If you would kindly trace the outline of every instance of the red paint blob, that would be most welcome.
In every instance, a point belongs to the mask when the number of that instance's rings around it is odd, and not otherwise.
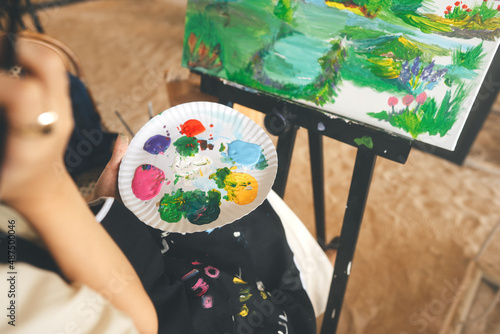
[[[186,121],[182,126],[181,124],[181,128],[180,132],[188,137],[193,137],[204,132],[206,129],[200,121],[193,119]]]

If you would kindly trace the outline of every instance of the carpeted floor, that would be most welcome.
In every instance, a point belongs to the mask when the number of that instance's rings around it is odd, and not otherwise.
[[[462,279],[467,265],[476,254],[485,238],[500,218],[500,100],[498,100],[479,137],[465,165],[460,167],[413,149],[406,165],[400,165],[380,158],[377,163],[345,302],[338,333],[412,334],[417,333],[438,333]],[[171,106],[166,92],[164,77],[165,70],[180,67],[185,7],[185,0],[156,0],[140,1],[122,0],[118,1],[92,1],[50,9],[41,14],[42,22],[48,33],[64,42],[77,53],[85,70],[87,81],[98,104],[105,125],[112,131],[126,132],[113,111],[118,111],[135,132],[148,120],[147,103],[151,100],[155,114]],[[339,233],[346,201],[355,154],[353,148],[325,138],[327,214],[327,235],[330,239]],[[300,129],[297,139],[285,201],[289,204],[314,234],[311,179],[308,157],[307,133]],[[500,236],[497,236],[485,254],[494,260],[500,249]]]

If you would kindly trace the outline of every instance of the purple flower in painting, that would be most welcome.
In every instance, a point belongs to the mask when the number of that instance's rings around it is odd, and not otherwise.
[[[402,103],[407,106],[408,106],[414,101],[414,97],[412,95],[408,94],[409,95],[404,96],[402,100]]]
[[[447,73],[448,69],[446,68],[442,69],[437,71],[430,77],[429,82],[436,82],[440,79]]]
[[[417,76],[419,73],[420,66],[419,68],[420,62],[420,58],[418,55],[414,60],[413,65],[411,69],[411,73],[415,76]]]
[[[435,61],[433,60],[430,64],[423,69],[421,75],[421,79],[422,81],[426,81],[431,75],[434,67]]]
[[[409,82],[411,78],[411,74],[408,61],[406,61],[402,64],[402,68],[398,79],[401,83],[405,84]]]
[[[439,80],[447,73],[448,69],[446,68],[445,68],[435,72],[429,79],[428,82],[426,89],[431,90],[432,90]]]

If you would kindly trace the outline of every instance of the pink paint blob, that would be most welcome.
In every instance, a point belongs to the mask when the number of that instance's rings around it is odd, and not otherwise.
[[[206,295],[202,296],[202,304],[203,308],[208,309],[208,308],[212,308],[213,304],[213,297],[209,295]]]
[[[137,198],[141,200],[149,200],[155,197],[160,191],[163,183],[165,179],[165,175],[163,171],[156,167],[148,164],[143,164],[136,169],[132,183],[132,191]]]

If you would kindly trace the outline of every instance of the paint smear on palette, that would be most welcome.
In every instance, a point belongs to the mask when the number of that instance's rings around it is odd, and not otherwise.
[[[161,154],[162,154],[169,148],[171,141],[172,140],[168,137],[163,135],[156,135],[151,137],[144,143],[143,149],[149,153],[156,155]]]
[[[212,150],[214,149],[214,145],[210,143],[207,142],[207,140],[198,140],[199,145],[201,150],[204,151],[208,149],[208,150]]]
[[[139,199],[144,201],[149,200],[153,198],[158,195],[161,189],[163,183],[165,179],[165,175],[162,170],[152,165],[148,164],[144,164],[136,168],[134,175],[131,186],[133,194]]]
[[[228,146],[228,150],[227,154],[231,161],[242,166],[253,167],[259,170],[265,169],[269,165],[263,153],[262,149],[259,145],[242,141],[241,140],[237,140],[232,142]]]
[[[197,189],[185,192],[181,189],[178,189],[170,194],[166,193],[160,201],[159,211],[161,219],[167,222],[172,223],[179,222],[182,217],[187,218],[192,224],[201,225],[209,224],[217,219],[220,213],[220,205],[221,195],[219,191],[214,189],[207,192]]]
[[[197,154],[192,157],[175,156],[173,167],[175,174],[175,179],[174,184],[178,183],[178,180],[182,178],[188,180],[193,180],[208,174],[212,171],[212,160],[207,156]]]
[[[219,189],[225,189],[227,192],[227,197],[224,198],[228,201],[232,201],[239,205],[244,205],[252,203],[257,196],[258,190],[258,182],[254,177],[246,173],[236,173],[225,167],[218,170],[209,177],[210,179],[214,179]]]
[[[204,132],[206,129],[203,124],[199,121],[195,119],[190,119],[183,124],[181,125],[180,130],[181,134],[185,135],[188,137],[193,137]]]

